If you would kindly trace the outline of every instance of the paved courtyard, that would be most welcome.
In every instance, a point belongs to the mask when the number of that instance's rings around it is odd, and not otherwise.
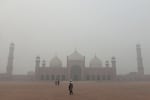
[[[53,84],[55,83],[49,82],[5,82],[0,82],[0,100],[150,100],[150,82],[117,82],[74,82],[74,95],[72,96],[68,95],[68,82],[64,82],[58,87]]]

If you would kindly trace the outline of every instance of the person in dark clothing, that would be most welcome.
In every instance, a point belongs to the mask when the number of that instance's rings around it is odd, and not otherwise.
[[[73,84],[71,80],[68,87],[69,90],[69,94],[72,95],[73,95]]]
[[[57,81],[57,85],[59,86],[60,85],[60,81],[58,79]]]
[[[57,86],[57,80],[55,80],[55,86]]]

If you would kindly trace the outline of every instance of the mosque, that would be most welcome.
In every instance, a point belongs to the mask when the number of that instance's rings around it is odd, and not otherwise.
[[[150,75],[145,75],[144,72],[143,60],[142,58],[141,47],[138,43],[138,45],[136,45],[137,59],[137,72],[131,72],[125,75],[118,75],[117,73],[116,58],[114,57],[111,58],[111,63],[108,61],[106,61],[104,67],[101,60],[95,55],[91,60],[89,63],[89,66],[86,66],[85,63],[85,56],[82,55],[76,50],[70,55],[66,57],[67,62],[66,66],[63,66],[61,61],[58,56],[53,57],[51,60],[49,65],[46,65],[46,61],[45,60],[41,60],[39,56],[36,57],[35,62],[35,70],[30,72],[26,75],[19,75],[13,74],[13,69],[14,54],[15,44],[13,43],[11,43],[9,49],[8,61],[6,69],[6,73],[0,73],[0,80],[14,81],[18,80],[25,81],[47,81],[60,80],[65,81],[69,80],[78,81],[122,81],[127,80],[132,81],[130,80],[137,81],[150,80]]]
[[[106,65],[104,66],[102,66],[102,61],[96,56],[91,60],[89,66],[85,66],[85,56],[82,56],[78,51],[74,51],[70,56],[67,56],[67,63],[66,67],[63,67],[62,64],[61,60],[56,56],[50,61],[50,65],[46,67],[45,60],[42,61],[42,64],[40,64],[40,57],[36,57],[35,75],[37,81],[38,80],[72,80],[77,81],[94,80],[115,80],[116,78],[116,61],[115,57],[112,57],[111,62],[111,66],[109,65],[109,61],[106,61]]]

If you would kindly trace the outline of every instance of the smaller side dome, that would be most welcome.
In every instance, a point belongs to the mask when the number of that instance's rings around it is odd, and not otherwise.
[[[60,59],[56,56],[55,57],[54,56],[50,62],[50,67],[62,67],[62,63]]]
[[[96,67],[94,68],[98,67],[102,67],[102,62],[96,55],[90,62],[90,67]]]

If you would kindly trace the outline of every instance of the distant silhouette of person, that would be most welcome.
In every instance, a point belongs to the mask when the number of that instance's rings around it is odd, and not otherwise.
[[[60,85],[60,81],[58,79],[57,81],[57,85],[59,86]]]
[[[69,94],[72,95],[73,95],[73,84],[71,80],[68,87],[69,90]]]
[[[60,85],[60,81],[59,80],[55,80],[55,85],[58,86]]]

